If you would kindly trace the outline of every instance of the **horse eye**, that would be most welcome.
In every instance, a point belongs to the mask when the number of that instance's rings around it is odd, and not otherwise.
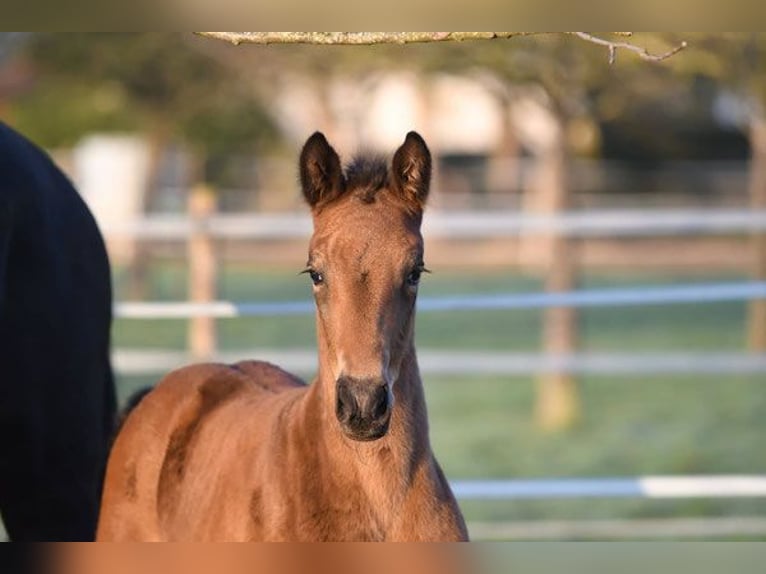
[[[311,279],[314,285],[319,285],[323,283],[324,279],[323,275],[319,272],[314,270],[310,270],[309,273]]]
[[[421,278],[422,270],[418,268],[411,271],[407,278],[407,284],[410,286],[417,286],[419,283]]]

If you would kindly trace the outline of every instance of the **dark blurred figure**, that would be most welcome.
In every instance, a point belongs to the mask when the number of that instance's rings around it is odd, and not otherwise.
[[[47,547],[55,545],[39,544],[3,544],[0,553],[0,571],[4,574],[56,574],[55,563],[50,559],[56,555],[53,555],[49,552]]]
[[[0,511],[11,541],[86,541],[94,538],[102,478],[116,407],[114,384],[109,359],[111,312],[111,289],[110,272],[105,246],[94,219],[69,181],[40,149],[0,122]]]

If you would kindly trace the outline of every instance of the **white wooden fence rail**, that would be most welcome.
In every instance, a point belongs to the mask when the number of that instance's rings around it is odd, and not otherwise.
[[[481,310],[495,310],[558,307],[588,307],[667,304],[731,301],[766,298],[766,280],[734,283],[704,283],[677,285],[645,286],[615,289],[597,289],[558,293],[518,293],[433,297],[423,297],[418,300],[418,312]],[[197,317],[233,318],[231,317],[298,315],[314,313],[314,304],[310,301],[260,302],[242,302],[216,301],[208,303],[170,302],[121,302],[115,306],[115,316],[119,318],[144,319],[179,319]]]
[[[575,211],[556,216],[548,216],[509,211],[493,212],[427,212],[424,218],[423,233],[428,237],[468,238],[509,237],[528,234],[552,233],[575,237],[631,237],[700,235],[745,233],[766,230],[766,211],[739,209],[663,209]],[[312,230],[311,217],[305,213],[217,215],[196,222],[184,215],[170,215],[152,214],[140,220],[105,226],[103,232],[108,237],[126,237],[161,240],[184,240],[193,232],[202,230],[214,238],[225,239],[288,239],[308,237]]]
[[[629,498],[658,499],[744,497],[766,497],[766,475],[700,475],[696,476],[646,476],[622,478],[555,478],[524,480],[491,480],[453,481],[451,485],[456,497],[465,500],[553,499],[558,498]]]

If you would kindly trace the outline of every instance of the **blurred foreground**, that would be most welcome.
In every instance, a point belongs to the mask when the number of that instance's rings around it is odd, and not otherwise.
[[[62,545],[47,548],[44,556],[37,560],[45,574],[100,574],[104,572],[119,574],[140,571],[146,574],[192,574],[215,571],[230,574],[259,571],[334,573],[350,573],[362,570],[376,574],[504,574],[511,571],[532,572],[547,574],[565,570],[577,574],[618,571],[627,574],[638,574],[648,571],[667,571],[702,574],[757,571],[766,556],[762,545],[735,543],[724,546],[697,543],[665,544],[593,544],[575,545],[558,543],[536,544],[517,544],[459,546],[442,544],[424,545],[398,544],[394,547],[367,544],[321,545],[294,544],[268,545],[200,545],[180,544],[156,546],[138,545]]]

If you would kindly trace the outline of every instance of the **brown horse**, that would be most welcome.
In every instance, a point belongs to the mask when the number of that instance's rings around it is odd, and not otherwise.
[[[109,460],[98,533],[98,540],[263,540],[452,541],[468,539],[464,522],[449,486],[431,450],[423,389],[416,358],[413,337],[416,294],[424,265],[420,226],[430,180],[432,158],[420,135],[410,132],[390,163],[376,159],[358,158],[343,171],[338,155],[320,132],[308,138],[299,160],[302,190],[312,210],[314,226],[306,272],[310,275],[316,304],[319,365],[317,380],[309,386],[273,365],[248,361],[231,366],[212,364],[185,367],[168,375],[131,413],[117,439]]]

